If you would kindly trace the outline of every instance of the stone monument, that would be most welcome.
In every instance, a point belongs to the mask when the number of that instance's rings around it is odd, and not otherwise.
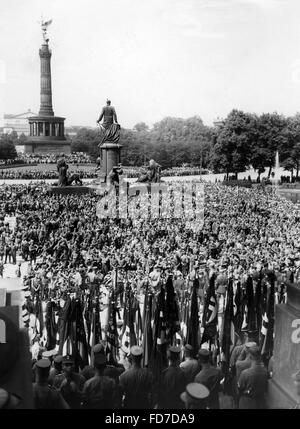
[[[43,37],[43,43],[39,51],[40,61],[40,106],[39,115],[28,119],[30,127],[30,135],[25,144],[25,153],[60,153],[71,154],[71,147],[69,142],[67,142],[64,132],[64,124],[65,118],[56,116],[55,117],[52,105],[51,63],[51,57],[52,53],[48,46],[49,38],[47,34],[47,27],[51,24],[52,20],[45,22],[41,21],[41,25]]]
[[[114,167],[118,167],[121,163],[121,151],[122,145],[119,144],[120,134],[120,126],[117,120],[116,112],[113,106],[111,106],[111,101],[107,99],[106,106],[102,108],[102,111],[97,122],[100,128],[100,142],[99,146],[100,150],[100,159],[98,160],[98,164],[99,176],[100,182],[107,182],[108,177],[110,173]],[[101,123],[102,119],[104,121]]]
[[[295,376],[300,369],[300,284],[292,283],[287,283],[287,304],[279,304],[275,306],[274,347],[273,357],[274,355],[273,376],[269,383],[268,400],[268,408],[292,408],[299,407],[300,399],[299,393],[295,384]]]

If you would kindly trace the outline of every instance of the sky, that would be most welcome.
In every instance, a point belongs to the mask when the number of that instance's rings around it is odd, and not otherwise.
[[[35,112],[39,112],[40,71],[39,48],[42,43],[42,35],[39,22],[41,18],[53,20],[48,32],[52,54],[51,64],[52,72],[53,107],[56,115],[66,117],[66,125],[95,126],[101,110],[107,98],[111,99],[122,127],[129,128],[142,121],[150,126],[167,116],[187,118],[196,115],[200,116],[206,125],[211,125],[218,117],[223,118],[234,108],[259,114],[263,112],[277,112],[286,115],[293,115],[300,110],[300,0],[25,0],[0,0],[0,119],[3,113],[21,113],[30,109]]]

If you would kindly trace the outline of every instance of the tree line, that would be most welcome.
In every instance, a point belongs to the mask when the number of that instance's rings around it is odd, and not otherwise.
[[[168,117],[156,123],[150,128],[143,122],[137,124],[131,129],[122,128],[120,140],[123,164],[129,166],[140,166],[152,159],[156,161],[164,168],[180,167],[184,164],[226,174],[242,172],[251,166],[257,170],[259,177],[267,168],[269,177],[275,164],[275,153],[279,153],[280,165],[293,174],[299,177],[300,149],[300,112],[291,117],[286,117],[277,113],[269,113],[258,115],[233,109],[225,119],[213,127],[206,126],[198,115],[187,119]],[[98,129],[80,128],[75,136],[70,137],[72,152],[87,152],[95,161],[99,154],[99,146],[100,134]],[[17,137],[13,134],[0,136],[0,159],[10,158],[13,153],[12,145],[24,143],[24,136]]]

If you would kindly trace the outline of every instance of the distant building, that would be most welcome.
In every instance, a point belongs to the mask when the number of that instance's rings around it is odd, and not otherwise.
[[[28,111],[24,113],[13,115],[15,114],[4,114],[4,122],[3,131],[1,131],[5,134],[10,133],[14,131],[16,131],[19,137],[23,132],[27,137],[30,133],[30,129],[29,125],[28,118],[36,116],[37,114],[28,109]]]
[[[66,135],[71,138],[77,135],[78,131],[83,128],[86,129],[91,130],[95,129],[95,127],[87,126],[68,126],[70,127],[65,127],[65,131]]]
[[[214,122],[213,120],[213,123],[214,127],[221,127],[223,124],[224,126],[225,120],[218,117],[217,118]]]

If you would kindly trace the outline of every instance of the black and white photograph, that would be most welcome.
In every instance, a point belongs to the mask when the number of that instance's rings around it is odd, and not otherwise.
[[[210,409],[216,415],[230,409],[233,417],[244,411],[300,409],[300,1],[292,0],[12,0],[0,4],[0,411],[16,416],[19,410],[32,410],[32,419],[42,410],[79,410],[88,425],[90,410],[98,410],[104,424],[126,424],[132,427],[148,424],[200,424]]]

